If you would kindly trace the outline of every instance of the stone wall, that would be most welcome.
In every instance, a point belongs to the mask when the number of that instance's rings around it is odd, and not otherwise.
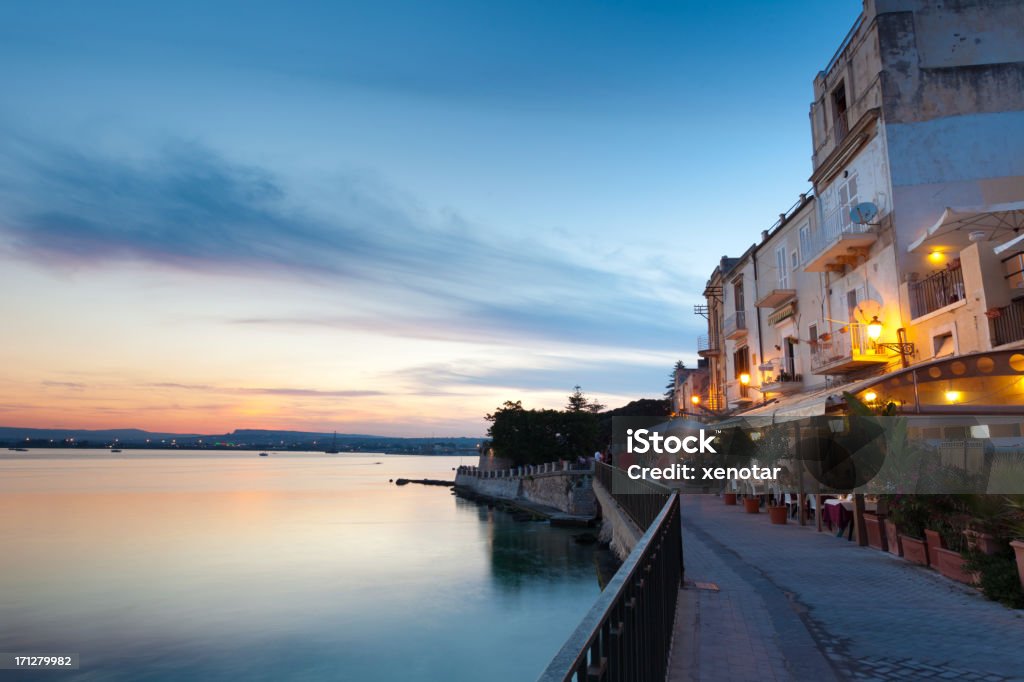
[[[597,503],[600,507],[602,520],[599,538],[602,542],[607,542],[614,553],[622,562],[630,554],[643,534],[641,530],[624,512],[600,483],[594,481],[592,488]]]
[[[509,478],[493,479],[471,476],[461,473],[457,473],[454,486],[467,489],[477,494],[502,499],[515,499],[520,497],[521,480]]]
[[[460,467],[455,478],[455,486],[475,493],[499,499],[519,499],[553,508],[573,516],[594,517],[597,510],[592,485],[593,475],[591,470],[573,470],[564,463],[558,462],[541,465],[521,467],[499,471],[481,469],[474,467]]]

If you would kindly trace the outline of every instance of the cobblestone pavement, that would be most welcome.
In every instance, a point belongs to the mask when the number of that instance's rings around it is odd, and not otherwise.
[[[684,546],[687,587],[681,591],[669,680],[957,680],[1024,680],[1024,612],[1011,610],[987,600],[974,590],[892,556],[792,522],[784,526],[771,526],[765,514],[745,514],[741,506],[725,506],[721,497],[684,494],[682,502]]]

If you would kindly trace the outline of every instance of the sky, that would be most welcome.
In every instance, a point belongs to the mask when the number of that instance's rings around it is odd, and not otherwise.
[[[611,407],[662,393],[676,359],[695,366],[702,286],[721,256],[742,253],[809,185],[811,140],[807,115],[815,74],[825,66],[861,10],[858,0],[815,2],[462,1],[128,3],[98,1],[0,4],[0,330],[0,425],[63,428],[129,428],[214,434],[244,427],[432,436],[484,434],[485,414],[509,399],[530,407],[561,407],[575,385]]]

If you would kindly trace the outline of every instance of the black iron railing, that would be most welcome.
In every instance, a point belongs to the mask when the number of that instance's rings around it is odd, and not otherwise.
[[[964,299],[965,295],[962,268],[958,265],[952,268],[938,271],[919,281],[911,282],[908,288],[911,307],[912,318],[917,318],[956,302]]]
[[[623,510],[637,525],[642,531],[646,531],[651,525],[667,502],[672,491],[668,488],[652,481],[631,479],[623,469],[598,462],[595,467],[595,477]]]
[[[580,624],[540,677],[538,682],[663,682],[666,676],[679,589],[683,576],[681,523],[678,494],[655,484],[626,480],[647,487],[631,494],[622,488],[614,492],[624,472],[604,464],[597,464],[596,481],[609,492],[629,515],[646,531]],[[660,500],[661,504],[656,514],[648,518],[650,506]],[[632,496],[646,498],[644,503],[626,502]]]
[[[1017,341],[1024,340],[1024,299],[1013,302],[1009,305],[996,309],[996,314],[992,320],[992,331],[993,345],[997,346]]]

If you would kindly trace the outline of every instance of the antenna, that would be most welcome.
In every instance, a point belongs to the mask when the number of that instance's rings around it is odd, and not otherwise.
[[[870,224],[878,215],[878,208],[873,202],[865,202],[858,204],[851,208],[849,214],[852,222],[857,224],[864,225]]]

